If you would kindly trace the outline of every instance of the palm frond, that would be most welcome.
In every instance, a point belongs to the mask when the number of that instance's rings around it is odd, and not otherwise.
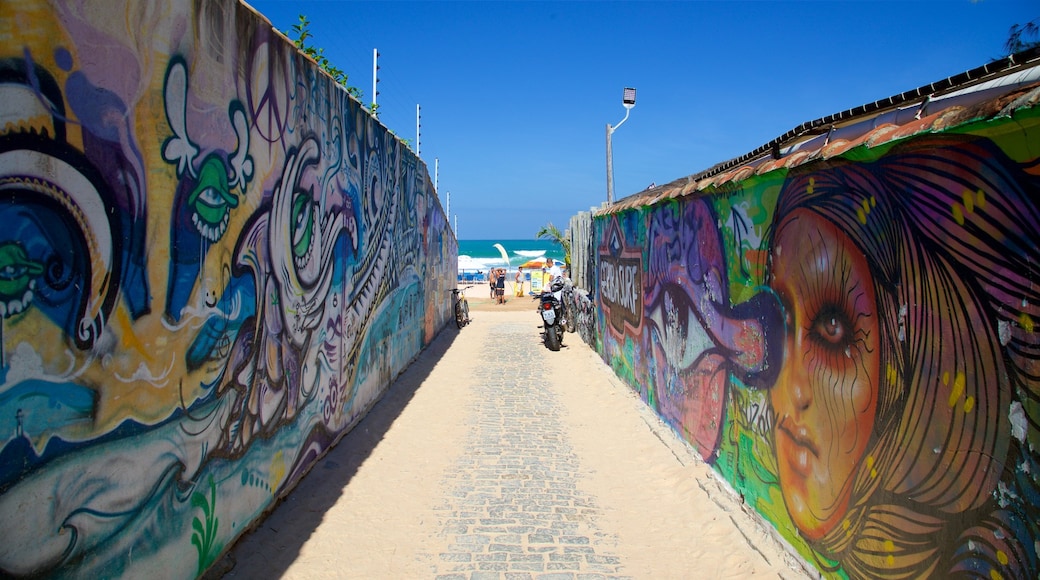
[[[571,245],[570,241],[560,229],[551,222],[549,222],[539,229],[536,235],[537,239],[548,239],[560,245],[564,252],[564,260],[568,270],[571,262]]]

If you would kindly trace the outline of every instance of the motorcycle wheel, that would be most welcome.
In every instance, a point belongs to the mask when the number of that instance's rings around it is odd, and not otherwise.
[[[466,323],[466,319],[462,304],[461,302],[455,302],[455,320],[458,328],[461,329]]]
[[[559,351],[562,344],[562,332],[558,324],[554,324],[545,326],[545,345],[552,351]]]
[[[576,332],[577,327],[575,314],[574,311],[575,310],[573,306],[569,306],[566,310],[565,315],[565,321],[566,331],[572,333]]]

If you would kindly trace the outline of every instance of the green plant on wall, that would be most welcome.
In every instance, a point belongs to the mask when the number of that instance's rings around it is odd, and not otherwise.
[[[305,15],[301,14],[298,17],[298,23],[292,26],[291,34],[287,31],[286,36],[291,37],[295,35],[294,45],[310,57],[339,84],[345,87],[348,92],[360,101],[363,97],[363,93],[359,88],[347,85],[348,75],[340,69],[333,66],[324,53],[324,49],[315,48],[306,42],[313,36],[309,29],[310,22]]]
[[[388,129],[388,132],[400,141],[400,142],[414,152],[411,139],[407,139],[403,138],[396,134],[396,132]],[[378,107],[379,105],[373,104],[374,107]],[[373,112],[373,116],[376,116],[374,110]]]
[[[219,518],[215,516],[216,487],[211,475],[208,480],[210,493],[208,498],[204,493],[194,492],[191,497],[192,506],[201,509],[203,518],[193,517],[192,524],[193,531],[191,541],[198,553],[198,574],[201,575],[218,556],[223,546],[214,545],[219,524]]]

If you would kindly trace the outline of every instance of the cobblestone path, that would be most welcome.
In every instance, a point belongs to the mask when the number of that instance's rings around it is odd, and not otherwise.
[[[748,577],[790,579],[808,577],[766,528],[756,523],[738,497],[718,483],[713,473],[575,334],[568,334],[563,350],[550,353],[539,340],[537,316],[524,304],[523,311],[478,311],[470,327],[443,330],[366,415],[263,520],[259,520],[205,576],[204,580],[424,579],[455,580],[560,580],[690,578],[738,580]]]
[[[569,445],[560,417],[561,411],[554,392],[545,385],[543,370],[544,357],[552,354],[530,339],[534,325],[512,324],[492,328],[476,375],[477,385],[467,413],[471,429],[460,458],[447,477],[449,495],[437,511],[442,515],[449,548],[438,555],[437,579],[445,580],[617,578],[621,577],[621,561],[610,551],[617,539],[595,528],[598,511],[594,499],[579,491],[579,461]]]

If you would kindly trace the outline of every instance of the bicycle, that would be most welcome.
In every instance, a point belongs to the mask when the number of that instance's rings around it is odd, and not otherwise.
[[[465,296],[464,291],[474,286],[466,286],[461,289],[455,288],[450,290],[453,296],[455,320],[459,329],[461,329],[470,322],[468,302]]]

